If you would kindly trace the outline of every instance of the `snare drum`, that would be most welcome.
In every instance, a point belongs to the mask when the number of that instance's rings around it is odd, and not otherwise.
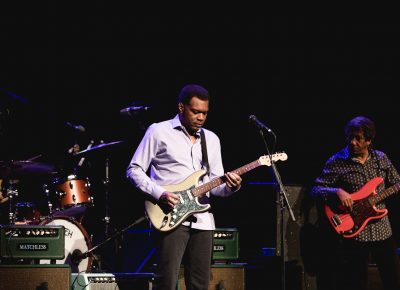
[[[89,236],[87,232],[82,225],[72,218],[66,217],[59,217],[52,219],[47,219],[40,224],[47,225],[61,225],[65,227],[65,255],[64,259],[56,260],[56,264],[69,264],[71,268],[71,273],[78,273],[83,271],[90,272],[92,265],[92,261],[93,259],[91,255],[83,259],[79,259],[77,260],[73,258],[74,253],[82,254],[88,251],[92,247],[91,242]],[[50,260],[41,260],[40,263],[43,264],[50,264]]]
[[[56,179],[54,183],[56,187],[56,194],[58,201],[58,209],[62,210],[73,207],[86,206],[93,206],[93,199],[90,192],[90,184],[88,178],[80,178],[75,175],[70,175],[65,179]]]

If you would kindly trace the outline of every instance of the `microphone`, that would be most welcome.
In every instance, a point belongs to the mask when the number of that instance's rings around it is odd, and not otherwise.
[[[147,111],[151,109],[151,107],[149,106],[132,106],[120,110],[120,114],[122,115],[131,116],[136,113],[140,111]]]
[[[74,125],[69,122],[66,122],[66,125],[73,129],[83,133],[84,131],[85,133],[85,128],[81,125]]]
[[[267,126],[258,120],[256,116],[254,115],[250,115],[249,117],[249,121],[253,123],[254,123],[254,125],[258,128],[262,130],[262,129],[273,134],[273,131]]]

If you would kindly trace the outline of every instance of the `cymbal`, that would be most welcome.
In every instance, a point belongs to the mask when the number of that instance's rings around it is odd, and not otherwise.
[[[78,157],[85,156],[86,156],[93,153],[98,153],[105,152],[110,149],[111,146],[123,143],[125,141],[113,141],[115,142],[104,143],[98,144],[100,145],[92,146],[91,148],[80,151],[74,154],[74,156],[80,156]]]
[[[34,177],[51,175],[57,173],[54,166],[49,164],[32,161],[0,161],[0,177],[6,179],[15,179],[33,176]]]

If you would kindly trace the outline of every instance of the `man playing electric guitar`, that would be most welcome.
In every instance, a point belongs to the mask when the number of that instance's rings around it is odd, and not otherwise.
[[[400,270],[395,241],[392,235],[392,229],[387,215],[384,202],[380,198],[370,197],[383,191],[386,186],[392,186],[393,190],[397,189],[397,185],[400,181],[400,177],[397,171],[385,153],[372,149],[372,142],[375,136],[375,124],[366,117],[358,116],[347,123],[345,127],[345,134],[347,141],[347,146],[329,158],[324,167],[322,173],[317,179],[311,193],[315,196],[322,197],[325,201],[325,212],[330,225],[335,229],[338,239],[337,241],[327,240],[326,235],[320,239],[325,239],[322,243],[326,255],[319,269],[321,272],[320,289],[367,289],[367,274],[370,255],[378,267],[384,289],[400,289]]]
[[[178,184],[197,171],[209,169],[202,179],[202,184],[222,175],[227,181],[211,190],[211,194],[222,196],[229,196],[240,188],[242,179],[238,174],[231,172],[225,174],[222,162],[220,139],[210,130],[202,129],[208,115],[210,95],[204,87],[197,85],[188,85],[182,88],[178,98],[178,114],[172,119],[151,125],[147,130],[132,159],[127,169],[127,177],[138,188],[153,198],[161,205],[173,208],[178,204],[182,204],[183,198],[172,189],[166,189],[161,185],[170,184]],[[172,230],[160,233],[160,240],[157,253],[159,258],[155,285],[158,290],[175,290],[182,260],[184,265],[186,289],[208,289],[209,279],[210,281],[213,232],[215,225],[212,213],[204,211],[192,215],[181,224]],[[177,225],[162,219],[159,229],[164,229]],[[188,191],[186,197],[190,195]]]

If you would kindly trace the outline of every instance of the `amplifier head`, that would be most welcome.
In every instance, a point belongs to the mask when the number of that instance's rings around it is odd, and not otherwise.
[[[239,234],[237,228],[216,228],[214,232],[213,247],[213,260],[234,260],[239,258]]]
[[[0,228],[0,258],[33,259],[63,259],[65,254],[64,253],[65,242],[64,227],[62,226],[34,225],[7,225]]]

